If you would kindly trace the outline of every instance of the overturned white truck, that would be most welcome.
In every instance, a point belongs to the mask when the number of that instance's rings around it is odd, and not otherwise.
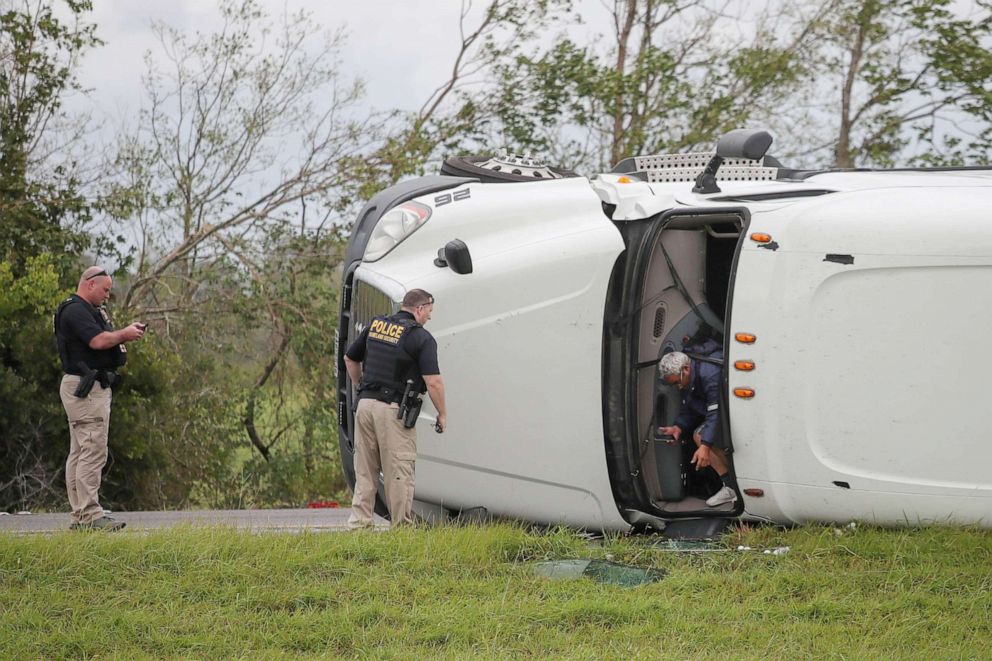
[[[374,196],[356,221],[346,257],[337,343],[340,444],[346,476],[352,484],[353,390],[341,362],[345,348],[375,314],[391,313],[409,288],[427,289],[437,300],[429,330],[436,336],[448,400],[449,430],[438,436],[429,401],[420,415],[415,508],[428,516],[469,511],[596,530],[622,530],[688,520],[705,524],[740,516],[783,523],[859,520],[887,525],[945,523],[992,525],[992,407],[984,403],[992,358],[986,339],[992,328],[992,168],[796,171],[764,155],[772,139],[766,132],[740,130],[721,138],[716,153],[628,158],[610,172],[587,179],[525,159],[448,159],[441,173],[398,184]],[[720,339],[724,346],[722,433],[742,499],[710,509],[704,500],[720,484],[688,463],[692,448],[664,443],[654,432],[677,415],[680,397],[661,382],[656,365],[661,355],[704,333]]]

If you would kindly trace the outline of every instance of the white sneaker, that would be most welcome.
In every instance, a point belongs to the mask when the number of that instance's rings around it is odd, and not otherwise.
[[[705,501],[708,507],[715,507],[727,503],[731,503],[737,501],[737,492],[732,488],[724,485],[718,492]]]

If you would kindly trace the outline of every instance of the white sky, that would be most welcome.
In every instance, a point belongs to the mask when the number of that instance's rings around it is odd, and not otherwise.
[[[350,73],[366,81],[366,103],[377,109],[418,109],[433,89],[445,81],[459,47],[460,0],[367,0],[363,2],[346,2],[342,0],[261,0],[271,15],[279,15],[286,6],[291,12],[302,8],[311,13],[315,22],[331,32],[345,25],[349,36],[341,59],[352,69]],[[221,26],[216,0],[95,0],[91,20],[105,44],[89,52],[82,63],[80,77],[98,116],[118,117],[136,111],[141,101],[141,76],[145,71],[144,52],[157,49],[158,43],[149,25],[155,19],[185,32],[201,31],[206,34]],[[475,0],[473,7],[477,16],[484,1]]]
[[[415,111],[435,88],[447,79],[459,45],[459,20],[461,0],[260,0],[272,15],[303,9],[311,13],[314,21],[330,32],[345,26],[349,35],[341,58],[352,75],[366,81],[364,106],[377,110],[402,109]],[[150,24],[156,19],[184,32],[212,32],[221,26],[217,0],[94,0],[94,10],[89,16],[105,44],[88,52],[81,64],[80,80],[91,91],[87,99],[70,99],[69,109],[90,108],[107,130],[118,127],[138,110],[144,98],[140,80],[146,68],[143,57],[146,51],[159,48]],[[578,0],[579,12],[586,20],[586,25],[569,29],[583,43],[596,43],[596,37],[612,30],[604,0]],[[975,0],[954,0],[955,12],[965,14],[975,11]],[[734,0],[729,4],[746,16],[753,3]],[[472,0],[476,17],[488,0]],[[773,4],[779,0],[762,0],[752,5]],[[737,24],[744,29],[747,18]]]

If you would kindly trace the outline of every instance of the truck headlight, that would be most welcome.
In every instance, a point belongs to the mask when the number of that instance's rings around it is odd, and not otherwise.
[[[364,261],[369,262],[377,261],[387,254],[427,221],[431,214],[430,207],[414,201],[408,201],[390,210],[380,218],[373,230],[365,250]]]

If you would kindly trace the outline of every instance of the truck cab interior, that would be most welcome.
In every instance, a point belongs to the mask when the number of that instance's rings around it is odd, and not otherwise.
[[[607,325],[607,446],[623,435],[626,448],[608,447],[608,454],[618,466],[610,472],[616,480],[623,471],[637,483],[630,491],[617,490],[618,502],[637,503],[637,508],[663,518],[738,515],[742,507],[742,500],[709,508],[704,501],[723,486],[714,468],[696,469],[690,462],[696,447],[692,440],[693,429],[683,430],[682,438],[674,443],[662,437],[658,427],[671,425],[680,411],[682,396],[677,387],[663,384],[657,363],[664,354],[712,338],[724,347],[725,325],[729,320],[733,272],[739,244],[747,224],[747,211],[722,209],[704,214],[695,209],[691,215],[662,214],[657,217],[620,226],[629,247],[613,280],[625,290],[612,289],[620,299],[613,311],[613,323]],[[732,444],[726,405],[727,389],[724,375],[720,410],[724,451],[733,472]],[[610,368],[618,360],[625,369]]]

